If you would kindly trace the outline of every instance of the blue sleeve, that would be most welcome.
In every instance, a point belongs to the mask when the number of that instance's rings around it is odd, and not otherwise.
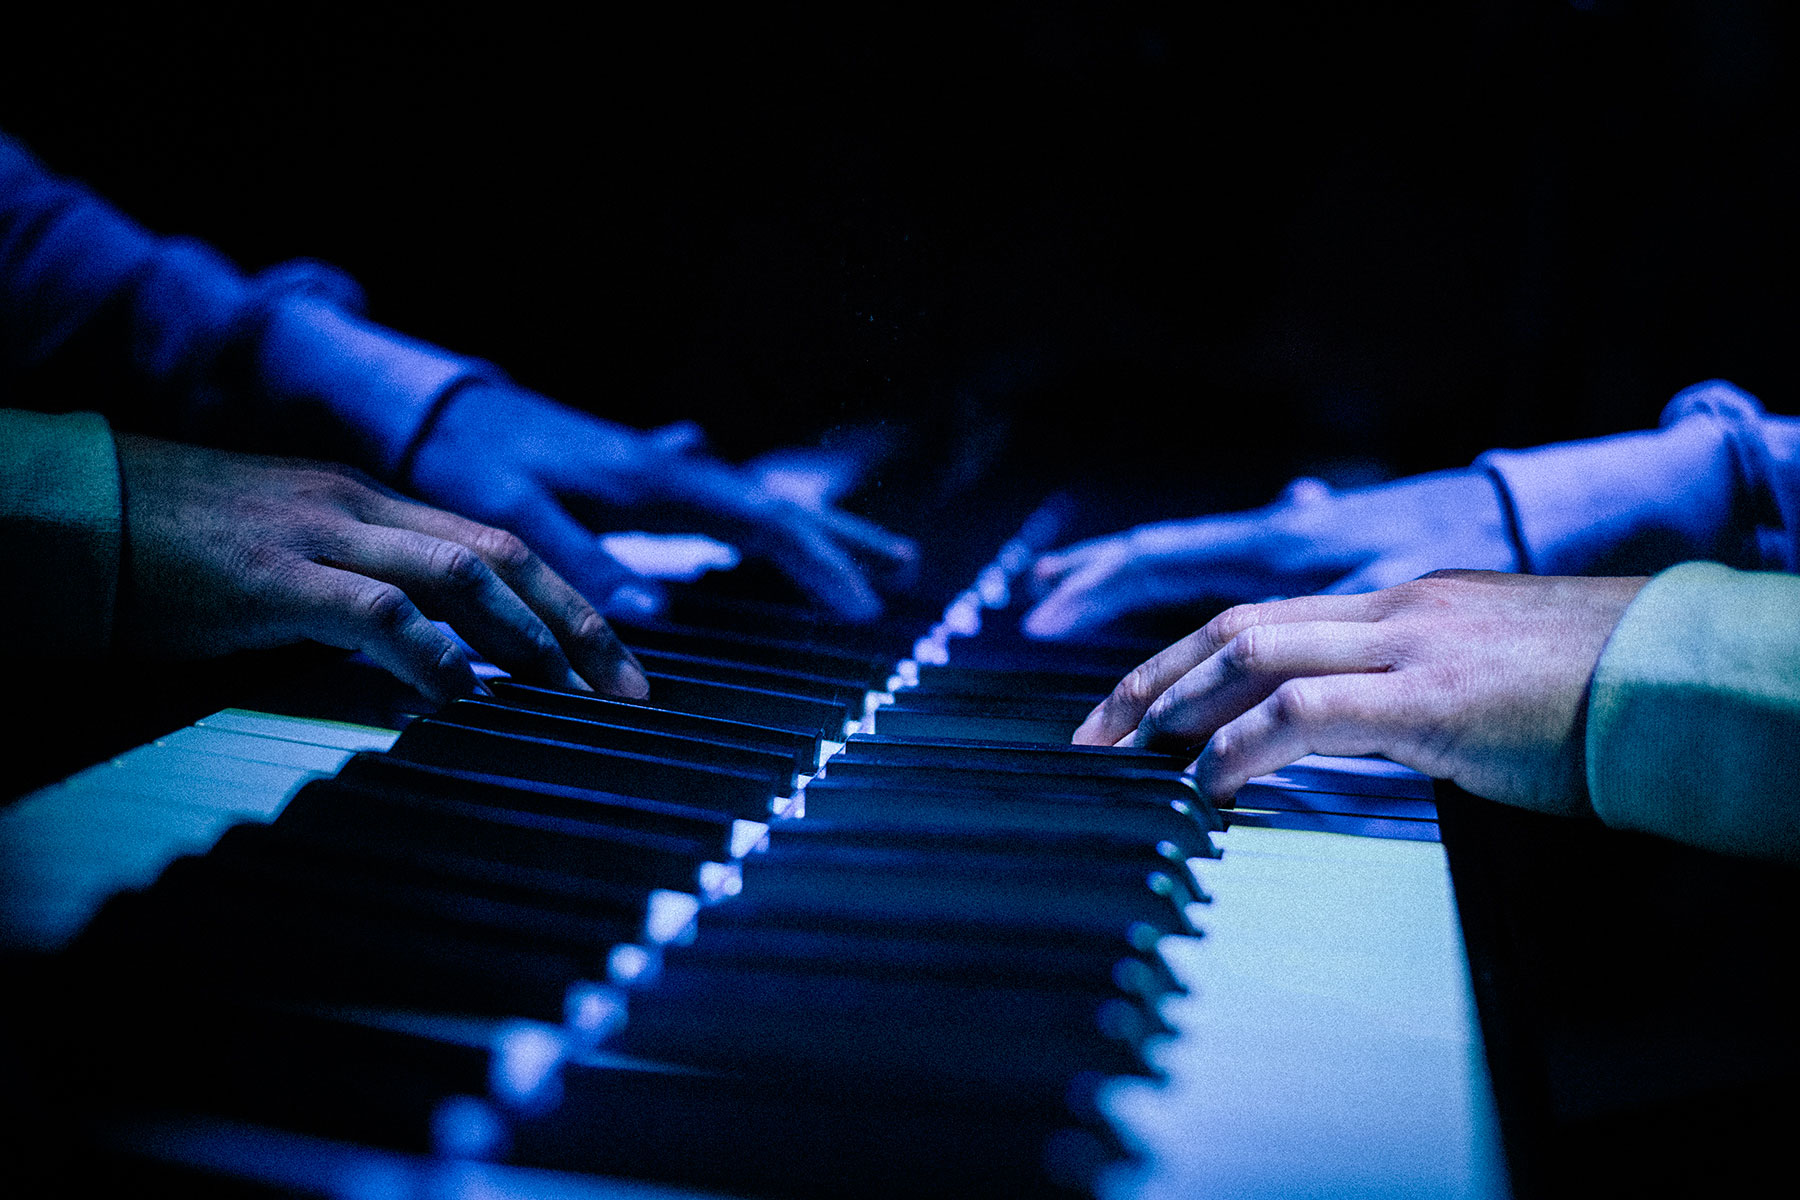
[[[143,386],[128,397],[109,397],[108,415],[128,425],[198,441],[339,458],[391,478],[434,403],[462,381],[501,377],[494,368],[397,335],[361,317],[361,292],[347,276],[320,263],[290,262],[248,279],[221,255],[196,240],[153,235],[80,185],[52,174],[18,143],[0,133],[0,381],[54,357],[102,314],[115,314],[118,344],[105,346]]]
[[[1800,419],[1767,414],[1755,398],[1724,381],[1709,381],[1682,390],[1666,407],[1658,430],[1517,451],[1494,451],[1476,460],[1493,478],[1511,508],[1521,564],[1535,574],[1650,574],[1687,560],[1711,560],[1742,569],[1800,570]]]

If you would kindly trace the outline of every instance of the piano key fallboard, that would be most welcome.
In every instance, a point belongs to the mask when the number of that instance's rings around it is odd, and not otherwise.
[[[652,673],[652,706],[493,681],[490,694],[377,728],[233,708],[22,799],[0,815],[4,939],[37,984],[15,999],[17,1094],[45,1173],[82,1172],[114,1185],[313,1195],[1071,1194],[1134,1197],[1368,1192],[1472,1197],[1503,1192],[1484,1074],[1429,781],[1386,763],[1317,759],[1253,784],[1222,814],[1159,756],[1067,746],[1071,728],[1131,660],[1026,648],[1010,631],[1009,586],[1034,549],[1017,538],[924,636],[802,633],[763,612],[717,604],[625,633]]]

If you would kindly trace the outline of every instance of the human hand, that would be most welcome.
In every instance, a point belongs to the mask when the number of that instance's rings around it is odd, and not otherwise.
[[[308,640],[359,650],[439,704],[474,689],[476,679],[461,649],[429,620],[420,607],[445,620],[502,667],[551,685],[641,698],[649,692],[641,669],[594,609],[512,534],[384,493],[351,469],[301,460],[265,458],[120,435],[117,446],[125,493],[126,563],[120,603],[119,638],[127,651],[154,657],[207,656]]]
[[[1242,601],[1315,592],[1350,594],[1390,586],[1439,568],[1518,569],[1494,484],[1480,471],[1464,470],[1434,473],[1347,492],[1334,492],[1318,480],[1296,480],[1273,505],[1254,511],[1148,525],[1044,555],[1033,568],[1033,583],[1045,597],[1024,617],[1023,630],[1030,636],[1049,639],[1071,637],[1135,611],[1193,604],[1205,599]]]
[[[1446,571],[1368,595],[1307,597],[1235,607],[1133,671],[1075,732],[1077,743],[1202,750],[1195,766],[1196,779],[1211,797],[1226,801],[1247,781],[1311,754],[1381,755],[1494,800],[1561,814],[1588,812],[1583,736],[1587,690],[1601,650],[1645,578],[1536,577],[1489,572]]]
[[[903,567],[916,555],[911,543],[830,505],[801,503],[762,485],[752,472],[730,466],[702,452],[698,427],[678,424],[648,435],[601,420],[519,389],[478,384],[453,395],[413,459],[407,484],[426,499],[511,531],[533,543],[556,570],[598,604],[649,612],[659,600],[652,584],[628,570],[601,548],[600,533],[620,529],[705,533],[772,560],[819,602],[849,620],[871,619],[882,608],[861,563]]]

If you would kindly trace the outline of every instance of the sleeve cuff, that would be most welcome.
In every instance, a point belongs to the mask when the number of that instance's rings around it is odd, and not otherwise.
[[[306,294],[285,299],[271,316],[258,349],[257,366],[271,420],[291,437],[282,440],[291,453],[296,437],[304,452],[351,462],[384,479],[393,480],[436,404],[456,385],[475,380],[505,381],[504,374],[486,362],[455,355],[350,315],[333,304]]]
[[[13,579],[0,592],[0,618],[9,648],[32,657],[96,657],[110,650],[119,574],[122,531],[122,501],[116,451],[107,421],[95,413],[54,416],[0,409],[0,550],[12,565]]]
[[[1732,535],[1737,473],[1731,441],[1722,423],[1696,413],[1657,431],[1553,445],[1526,451],[1493,451],[1476,461],[1494,477],[1512,507],[1522,567],[1534,575],[1646,574],[1689,558],[1712,558],[1747,564],[1755,561],[1750,547],[1724,544]]]
[[[1588,707],[1586,755],[1589,792],[1595,811],[1608,825],[1658,834],[1729,853],[1800,863],[1800,577],[1778,573],[1747,573],[1710,563],[1687,563],[1664,572],[1645,586],[1625,613],[1598,661]]]

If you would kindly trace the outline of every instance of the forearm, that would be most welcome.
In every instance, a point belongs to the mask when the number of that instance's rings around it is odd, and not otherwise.
[[[186,440],[339,459],[390,479],[436,400],[459,379],[499,376],[489,367],[403,337],[360,318],[361,293],[347,276],[317,263],[290,263],[248,279],[223,257],[195,240],[155,236],[73,181],[54,176],[14,142],[0,139],[0,372],[28,370],[63,351],[80,331],[106,319],[110,339],[85,349],[117,358],[121,374],[139,385],[109,396],[108,415],[129,427]]]
[[[1516,452],[1496,451],[1479,459],[1513,508],[1520,559],[1527,570],[1546,575],[1649,573],[1686,560],[1706,559],[1746,568],[1800,568],[1800,420],[1767,415],[1752,397],[1717,381],[1685,389],[1665,408],[1662,429]]]
[[[1800,578],[1790,574],[1737,572],[1714,564],[1690,563],[1663,573],[1645,587],[1621,619],[1597,665],[1587,709],[1586,754],[1588,785],[1594,809],[1607,824],[1666,836],[1725,852],[1800,862],[1800,610]]]
[[[8,564],[6,585],[0,588],[0,625],[7,649],[37,657],[94,657],[111,647],[122,543],[122,501],[116,450],[105,419],[88,412],[55,417],[0,409],[0,553]]]

